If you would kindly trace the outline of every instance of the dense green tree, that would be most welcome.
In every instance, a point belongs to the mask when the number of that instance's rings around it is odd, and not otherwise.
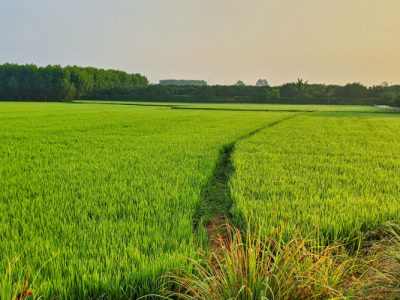
[[[282,97],[287,98],[292,98],[298,95],[298,91],[295,84],[293,83],[285,83],[287,84],[283,84],[280,88],[280,93]]]
[[[341,96],[345,99],[356,99],[367,98],[368,96],[368,88],[359,83],[353,83],[345,85],[341,92]]]
[[[91,68],[86,68],[74,66],[64,68],[57,65],[51,65],[44,67],[39,67],[32,65],[5,64],[0,66],[0,100],[18,100],[49,101],[60,101],[79,98],[90,98],[95,94],[104,89],[119,88],[126,88],[143,87],[148,85],[148,81],[146,77],[138,74],[130,74],[120,71]]]

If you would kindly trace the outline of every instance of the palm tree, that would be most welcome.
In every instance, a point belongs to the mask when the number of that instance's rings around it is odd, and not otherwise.
[[[299,78],[296,83],[295,82],[297,92],[301,95],[305,95],[307,92],[308,81],[304,81],[304,80]]]

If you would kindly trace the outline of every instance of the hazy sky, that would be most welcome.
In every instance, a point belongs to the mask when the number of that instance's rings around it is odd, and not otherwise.
[[[205,79],[212,83],[231,84],[239,79],[253,85],[258,78],[265,78],[272,84],[293,81],[299,77],[314,82],[339,83],[359,81],[369,85],[386,81],[400,84],[400,0],[0,0],[0,62],[73,65],[89,65],[143,73],[153,82],[166,78],[187,79]]]

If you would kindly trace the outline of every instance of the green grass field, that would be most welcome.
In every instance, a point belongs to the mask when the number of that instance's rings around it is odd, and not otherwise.
[[[210,180],[224,146],[237,142],[233,149],[233,165],[235,169],[229,182],[233,204],[233,217],[239,222],[250,222],[268,232],[281,225],[290,231],[299,228],[308,234],[317,225],[324,240],[351,239],[358,236],[359,232],[374,228],[386,221],[400,218],[400,161],[398,154],[400,143],[400,115],[376,107],[338,106],[149,104],[141,103],[83,102],[74,103],[0,103],[0,270],[5,273],[10,262],[12,271],[7,280],[20,286],[27,275],[35,278],[34,287],[38,297],[63,299],[100,297],[125,299],[159,291],[159,278],[164,272],[185,264],[187,257],[194,257],[199,247],[205,245],[203,233],[194,230],[193,223],[202,200],[202,191]],[[0,293],[7,294],[8,281],[0,281]]]

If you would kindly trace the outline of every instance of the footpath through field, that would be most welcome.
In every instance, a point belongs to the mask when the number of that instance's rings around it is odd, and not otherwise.
[[[234,203],[230,190],[230,179],[235,170],[232,157],[237,143],[247,139],[264,130],[271,128],[291,119],[298,117],[301,114],[293,114],[251,131],[245,135],[241,136],[233,142],[223,147],[220,152],[220,156],[217,162],[212,176],[202,193],[202,201],[198,211],[194,220],[194,228],[198,230],[200,226],[205,226],[210,248],[214,249],[218,247],[223,243],[228,242],[228,234],[226,225],[232,223],[232,217],[231,210]]]

